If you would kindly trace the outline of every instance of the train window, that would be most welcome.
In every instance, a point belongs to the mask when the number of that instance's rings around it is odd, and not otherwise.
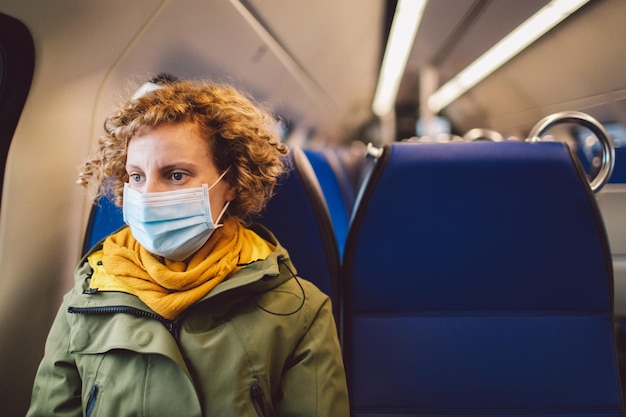
[[[581,126],[576,126],[573,130],[573,136],[575,139],[577,149],[577,153],[585,171],[591,176],[595,175],[601,164],[602,148],[600,143],[592,132],[586,128]],[[604,122],[603,126],[610,137],[615,148],[626,147],[626,128],[620,122]]]
[[[4,181],[5,166],[11,141],[16,128],[31,85],[34,68],[34,46],[32,37],[27,27],[21,21],[0,12],[0,200],[2,195],[2,185]]]
[[[614,143],[615,147],[626,147],[626,127],[619,122],[612,122],[610,123],[605,123],[604,126]]]

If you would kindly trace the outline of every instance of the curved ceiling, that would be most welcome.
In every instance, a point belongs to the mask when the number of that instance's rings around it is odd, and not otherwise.
[[[395,0],[320,0],[313,2],[288,2],[276,0],[184,0],[147,0],[140,3],[121,0],[84,4],[66,0],[52,2],[5,0],[0,10],[23,20],[32,31],[46,65],[62,59],[65,72],[45,73],[47,83],[60,86],[67,80],[102,73],[94,116],[98,121],[110,106],[114,92],[128,84],[128,78],[142,79],[159,72],[169,72],[182,77],[208,77],[237,84],[268,105],[291,126],[320,142],[343,142],[377,134],[375,129],[368,131],[363,128],[376,125],[371,109],[387,28],[387,10],[395,8]],[[457,134],[478,127],[496,130],[506,135],[525,135],[535,122],[549,113],[562,110],[582,110],[602,120],[624,120],[626,58],[622,52],[626,47],[626,3],[622,0],[593,0],[441,112],[450,119]],[[415,123],[420,113],[420,75],[426,67],[435,67],[441,85],[545,4],[549,0],[429,0],[396,101],[398,138],[415,135]],[[63,56],[50,54],[51,49],[68,51]]]
[[[626,3],[622,0],[592,0],[490,76],[443,110],[443,115],[447,116],[460,134],[477,127],[493,129],[505,134],[524,137],[535,123],[548,114],[565,110],[578,110],[586,112],[602,121],[626,120],[626,57],[623,52],[626,48]],[[522,2],[514,0],[471,1],[439,0],[428,2],[420,30],[417,35],[398,99],[399,108],[419,109],[418,95],[410,93],[419,90],[419,72],[433,63],[438,71],[440,85],[446,82],[505,35],[546,4],[548,0],[530,0]]]

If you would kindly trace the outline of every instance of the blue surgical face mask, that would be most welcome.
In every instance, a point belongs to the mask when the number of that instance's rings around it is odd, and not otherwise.
[[[222,179],[226,171],[210,187],[205,183],[201,187],[162,192],[148,193],[141,193],[130,188],[128,183],[124,186],[123,209],[124,222],[128,224],[135,239],[149,251],[154,254],[176,261],[185,260],[204,245],[215,229],[222,225],[217,224],[228,207],[228,201],[213,223],[208,192]]]

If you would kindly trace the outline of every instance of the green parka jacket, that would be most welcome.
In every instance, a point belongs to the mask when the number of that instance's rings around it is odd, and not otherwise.
[[[264,238],[276,244],[277,248],[267,259],[250,263],[187,310],[174,322],[168,322],[157,315],[134,295],[118,292],[100,292],[89,289],[89,279],[94,272],[85,256],[75,272],[76,286],[65,297],[48,337],[44,356],[36,377],[28,417],[55,416],[121,417],[125,416],[224,417],[290,416],[347,417],[349,412],[347,391],[341,353],[329,298],[307,281],[298,277],[286,251],[267,230],[254,229]]]

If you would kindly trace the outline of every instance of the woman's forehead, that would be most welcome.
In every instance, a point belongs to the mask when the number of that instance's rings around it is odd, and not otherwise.
[[[198,131],[192,123],[182,123],[180,124],[159,126],[149,130],[145,130],[132,137],[128,146],[127,164],[130,163],[144,161],[165,161],[181,159],[212,163],[211,150],[206,140],[199,135]]]

